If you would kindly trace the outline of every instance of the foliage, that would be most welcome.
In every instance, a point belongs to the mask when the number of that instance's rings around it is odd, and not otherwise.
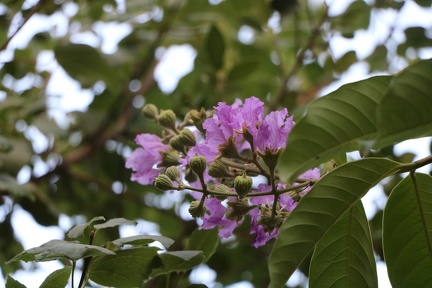
[[[89,279],[101,285],[124,287],[140,286],[144,281],[146,287],[185,287],[191,284],[190,271],[203,262],[217,273],[217,282],[226,285],[247,279],[256,287],[282,287],[297,268],[309,277],[309,287],[378,287],[374,254],[386,262],[393,287],[431,287],[431,267],[430,176],[415,170],[432,162],[431,156],[415,161],[412,154],[397,155],[392,146],[405,140],[432,135],[432,60],[422,59],[432,45],[427,25],[400,26],[397,19],[386,27],[386,34],[369,47],[371,52],[367,55],[361,49],[338,52],[337,39],[356,39],[359,33],[376,29],[377,19],[385,13],[402,14],[408,6],[422,10],[430,7],[432,1],[354,1],[338,11],[332,3],[317,5],[304,1],[187,1],[40,0],[36,3],[29,1],[7,1],[0,4],[0,230],[0,266],[8,287],[24,287],[10,274],[23,268],[20,261],[47,261],[58,259],[67,266],[52,273],[40,287],[63,287],[78,266],[83,272],[83,282]],[[138,133],[162,134],[162,128],[142,115],[141,108],[150,103],[166,111],[171,109],[180,121],[192,109],[208,111],[222,101],[232,105],[237,98],[243,100],[253,95],[265,102],[270,111],[287,108],[296,123],[289,135],[286,147],[279,161],[277,178],[292,185],[306,169],[321,167],[322,176],[302,198],[280,229],[277,240],[257,249],[252,247],[247,221],[238,227],[234,237],[220,243],[216,230],[198,230],[196,221],[183,213],[193,200],[188,193],[177,191],[171,194],[131,181],[131,171],[125,168],[126,158],[136,146],[132,141]],[[13,231],[24,228],[11,224],[18,207],[23,207],[42,226],[59,226],[60,215],[69,215],[74,227],[61,239],[53,240],[34,248],[25,250]],[[192,70],[182,77],[173,91],[165,91],[162,80],[154,76],[169,48],[187,45],[196,52]],[[381,185],[389,198],[385,208],[368,221],[360,200],[369,190]],[[65,70],[67,79],[78,87],[70,102],[64,106],[53,90],[59,69]],[[121,237],[118,225],[133,225],[144,219],[158,224],[160,235],[140,235]],[[344,85],[330,93],[323,91],[360,64],[365,65],[371,75],[384,74]],[[46,23],[61,20],[58,24],[30,33],[28,41],[18,42],[27,27],[38,27],[38,20]],[[73,109],[84,94],[89,95],[88,105]],[[118,27],[123,28],[119,41],[106,37],[105,32],[112,36]],[[362,159],[352,160],[346,153],[358,151]],[[90,242],[70,240],[88,235]],[[165,253],[149,244],[157,241]]]

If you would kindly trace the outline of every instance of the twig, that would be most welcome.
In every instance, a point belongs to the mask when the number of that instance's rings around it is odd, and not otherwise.
[[[288,84],[292,78],[299,70],[302,66],[307,51],[312,49],[318,36],[319,36],[320,32],[322,26],[328,18],[328,6],[325,6],[325,10],[320,20],[313,30],[309,38],[307,43],[297,56],[296,60],[288,75],[284,78],[281,89],[279,93],[271,102],[269,106],[271,110],[276,110],[278,105],[282,100],[286,92]]]
[[[33,8],[29,13],[24,19],[22,23],[16,30],[3,44],[0,48],[0,52],[1,51],[5,50],[10,42],[15,36],[23,27],[32,16],[45,4],[46,0],[40,0]]]

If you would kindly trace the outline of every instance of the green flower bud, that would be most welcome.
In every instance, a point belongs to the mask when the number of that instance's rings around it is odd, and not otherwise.
[[[162,191],[170,190],[175,188],[172,181],[168,176],[164,174],[160,174],[155,180],[154,182],[154,186],[158,189]]]
[[[177,136],[173,137],[169,143],[171,147],[175,150],[180,152],[185,153],[185,147],[181,142],[179,138],[179,135],[175,135]]]
[[[227,203],[230,208],[230,210],[227,215],[227,218],[232,220],[239,219],[248,214],[249,211],[256,207],[255,205],[249,205],[248,201],[244,199],[233,202],[227,202]]]
[[[221,161],[219,160],[215,160],[214,162],[210,164],[208,172],[209,175],[213,177],[217,178],[234,177],[234,174],[230,173],[227,166]]]
[[[164,167],[176,166],[180,164],[179,160],[180,158],[178,152],[174,150],[169,150],[171,151],[162,151],[158,152],[162,155],[162,160],[161,164],[158,165]]]
[[[200,218],[204,216],[207,211],[206,207],[203,204],[203,202],[196,200],[194,201],[192,201],[188,210],[192,217],[196,218]]]
[[[206,161],[205,157],[201,156],[195,156],[191,158],[189,164],[192,171],[200,177],[204,174],[206,167]]]
[[[239,199],[241,199],[245,198],[247,194],[251,191],[252,185],[252,178],[247,176],[246,175],[244,172],[241,176],[237,176],[234,181],[234,186],[235,190],[238,195]]]
[[[196,174],[190,169],[190,166],[187,166],[185,172],[185,180],[189,182],[190,183],[197,181],[197,179],[198,179]]]
[[[164,127],[170,129],[174,131],[176,131],[176,116],[174,112],[170,109],[166,110],[161,110],[161,111],[157,119],[159,124]]]
[[[175,182],[179,183],[181,182],[180,177],[181,176],[180,171],[177,167],[173,166],[169,166],[165,171],[165,174],[173,181],[177,181]]]
[[[180,143],[184,145],[189,147],[197,145],[196,144],[196,139],[194,134],[188,129],[183,129],[177,137],[179,138]]]
[[[221,146],[220,145],[219,152],[220,152],[222,157],[239,159],[244,160],[244,156],[243,158],[239,153],[237,148],[234,142],[234,138],[232,137],[230,137],[227,143]]]
[[[259,154],[262,158],[264,162],[267,166],[269,169],[271,174],[274,173],[275,170],[278,163],[279,159],[283,152],[283,149],[279,149],[275,152],[268,148],[266,148],[265,154],[257,152],[259,153]]]
[[[157,108],[154,104],[147,104],[142,108],[142,112],[145,118],[150,119],[152,119],[157,120],[158,118],[159,112]]]
[[[232,193],[232,190],[227,186],[223,184],[219,184],[219,185],[214,186],[212,190],[217,193],[223,194],[227,194]]]
[[[195,110],[195,109],[190,111],[190,116],[193,122],[196,127],[200,132],[205,133],[205,129],[203,127],[203,123],[207,118],[206,112],[204,108],[200,108],[202,109],[199,111]]]

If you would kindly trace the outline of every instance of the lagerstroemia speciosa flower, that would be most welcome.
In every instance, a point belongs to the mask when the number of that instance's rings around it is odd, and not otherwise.
[[[231,105],[221,102],[215,107],[213,113],[209,113],[204,122],[197,123],[202,134],[196,129],[192,129],[197,141],[180,148],[177,141],[175,146],[170,144],[170,140],[192,125],[192,120],[185,119],[177,128],[164,126],[163,138],[152,134],[142,134],[137,136],[135,140],[139,147],[130,154],[126,161],[126,167],[133,170],[131,179],[144,185],[153,184],[158,176],[164,173],[168,165],[176,165],[182,174],[182,180],[178,180],[178,188],[171,186],[175,190],[190,190],[192,195],[196,200],[194,214],[202,219],[201,229],[219,228],[219,236],[224,238],[231,237],[235,229],[249,216],[251,224],[250,233],[255,235],[252,245],[257,248],[276,237],[280,226],[295,207],[300,199],[310,190],[311,181],[320,177],[319,169],[315,168],[302,174],[300,184],[287,185],[280,180],[275,169],[279,156],[285,147],[289,134],[294,124],[292,117],[288,115],[287,108],[264,115],[264,103],[256,97],[250,97],[243,101],[237,100]],[[237,195],[234,185],[234,177],[254,177],[253,183],[258,183],[250,189],[242,189],[241,194]],[[191,160],[200,159],[205,165],[225,165],[220,169],[200,169],[190,169],[189,164]],[[175,152],[179,159],[174,161],[165,161],[166,156]],[[203,212],[197,214],[196,207]],[[187,136],[192,134],[188,131]]]

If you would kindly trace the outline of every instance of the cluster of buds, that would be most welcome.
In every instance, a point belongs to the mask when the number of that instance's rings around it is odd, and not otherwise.
[[[131,179],[145,185],[153,184],[158,189],[164,191],[189,191],[195,199],[190,205],[189,212],[193,217],[202,219],[201,229],[219,228],[219,236],[230,237],[235,229],[249,216],[251,223],[251,233],[256,235],[252,245],[258,247],[277,236],[279,228],[304,194],[320,175],[318,168],[310,170],[300,177],[304,181],[288,185],[281,181],[277,173],[277,164],[286,144],[287,139],[294,123],[287,110],[274,111],[264,116],[264,103],[255,97],[249,97],[243,102],[238,100],[231,105],[221,102],[208,114],[204,109],[190,111],[180,123],[172,110],[158,110],[156,106],[148,103],[143,109],[144,116],[157,122],[163,129],[161,136],[150,134],[139,134],[134,141],[140,146],[130,154],[126,162],[126,167],[134,170]]]

